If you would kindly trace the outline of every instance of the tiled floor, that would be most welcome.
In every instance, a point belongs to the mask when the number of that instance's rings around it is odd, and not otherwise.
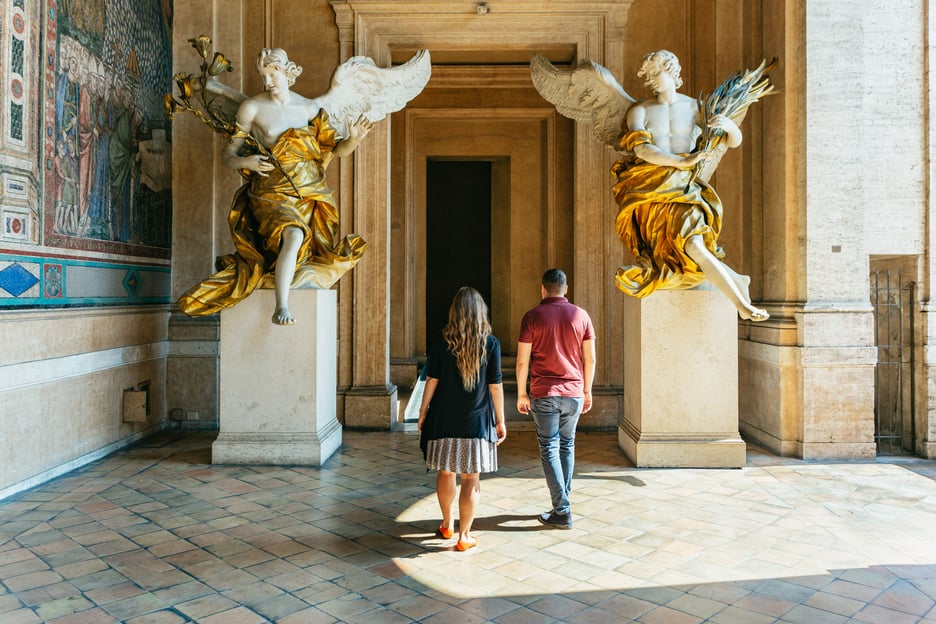
[[[211,434],[167,432],[37,488],[0,502],[0,623],[51,622],[61,624],[202,622],[208,624],[365,622],[369,624],[402,622],[527,624],[549,622],[675,624],[706,622],[724,624],[868,622],[894,624],[936,621],[936,462],[912,460],[853,463],[805,463],[749,449],[747,467],[740,470],[634,469],[620,453],[614,434],[579,434],[573,498],[574,528],[570,531],[545,530],[534,520],[548,500],[532,432],[518,431],[500,448],[501,471],[484,479],[476,528],[481,545],[463,554],[433,534],[439,520],[432,475],[423,468],[415,434],[344,432],[344,446],[321,468],[210,466]]]

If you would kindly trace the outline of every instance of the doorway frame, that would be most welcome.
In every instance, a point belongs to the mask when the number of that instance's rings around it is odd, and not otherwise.
[[[520,185],[512,183],[511,177],[521,175],[531,164],[524,162],[524,154],[506,141],[490,141],[470,152],[457,145],[450,148],[442,141],[428,148],[419,138],[423,122],[447,122],[454,126],[494,120],[499,124],[525,124],[543,127],[543,140],[546,154],[552,154],[555,145],[556,121],[554,110],[516,108],[508,109],[414,109],[405,110],[403,149],[405,166],[402,211],[402,233],[411,254],[406,261],[402,281],[402,314],[415,322],[394,326],[397,354],[404,354],[403,367],[418,360],[420,345],[425,344],[425,315],[421,307],[425,299],[425,280],[417,269],[426,265],[425,245],[426,235],[426,157],[457,157],[508,161],[504,166],[492,168],[492,252],[497,249],[509,250],[512,206],[521,203],[522,198],[514,196]],[[492,258],[492,273],[496,271],[502,275],[496,282],[492,281],[492,326],[507,329],[512,313],[510,294],[514,286],[511,279],[510,256],[501,253],[497,258]],[[556,229],[556,191],[549,182],[553,180],[554,158],[547,157],[538,162],[545,170],[539,221],[546,224],[541,247],[550,252]],[[508,330],[499,334],[506,343],[502,348],[509,350],[514,337]],[[547,255],[538,263],[550,264],[553,255]],[[538,278],[540,270],[537,265],[533,271]]]
[[[430,236],[429,225],[430,217],[429,202],[430,162],[482,162],[488,164],[490,177],[489,186],[488,234],[487,249],[489,266],[487,302],[493,328],[505,314],[495,304],[502,306],[503,302],[495,298],[496,281],[495,276],[499,274],[509,290],[508,258],[503,254],[496,254],[495,249],[508,249],[510,220],[510,156],[464,155],[460,154],[425,155],[418,166],[414,163],[410,171],[422,168],[425,172],[422,192],[416,194],[422,196],[421,209],[419,199],[415,203],[416,215],[404,215],[404,224],[416,224],[415,245],[406,247],[404,253],[406,257],[405,266],[414,270],[404,272],[404,280],[409,276],[416,277],[414,282],[404,281],[404,301],[413,299],[413,317],[404,316],[402,325],[405,334],[416,333],[411,355],[418,355],[424,345],[427,349],[429,336],[425,333],[429,316],[429,280],[430,258],[428,253]],[[417,246],[421,247],[426,261],[420,264],[414,258]],[[393,326],[396,306],[391,305],[391,326]],[[390,286],[399,286],[399,277],[395,285],[392,277]],[[421,328],[423,333],[411,330]],[[425,271],[419,271],[418,267],[425,267]],[[415,322],[406,322],[409,317]],[[393,357],[391,367],[395,364]]]
[[[631,0],[518,0],[496,5],[486,15],[476,10],[478,3],[448,0],[331,0],[339,32],[340,62],[358,54],[370,57],[380,66],[390,66],[394,49],[450,49],[471,46],[501,49],[512,45],[553,47],[558,43],[574,45],[577,60],[592,59],[619,77],[623,74],[624,33]],[[352,167],[340,168],[338,191],[342,222],[349,224],[368,241],[368,256],[353,272],[350,297],[341,296],[338,321],[348,328],[341,333],[352,336],[339,349],[339,384],[343,386],[345,425],[366,428],[389,428],[396,419],[396,386],[390,382],[390,300],[389,271],[391,135],[389,122],[376,125],[367,140],[356,149]],[[577,126],[573,143],[574,272],[571,278],[576,286],[577,303],[588,309],[597,328],[622,323],[620,306],[607,305],[614,289],[608,287],[608,268],[620,259],[620,244],[607,234],[607,215],[615,213],[607,177],[615,155],[593,138],[589,128]],[[602,359],[608,363],[622,361],[619,347],[610,340],[599,341]],[[611,364],[601,376],[619,375],[622,369]]]

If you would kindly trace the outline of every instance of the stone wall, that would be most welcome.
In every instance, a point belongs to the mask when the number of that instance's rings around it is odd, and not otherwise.
[[[776,55],[778,63],[771,76],[780,93],[753,107],[742,127],[745,142],[725,156],[713,181],[725,205],[725,227],[720,240],[732,268],[752,276],[752,294],[773,316],[767,323],[739,322],[740,418],[744,436],[777,452],[808,457],[866,457],[873,454],[873,323],[868,296],[869,254],[921,254],[927,192],[920,166],[921,138],[898,142],[892,135],[924,117],[918,89],[896,116],[884,115],[886,95],[925,67],[917,54],[925,27],[901,31],[900,23],[923,24],[920,4],[864,10],[856,4],[728,1],[636,0],[625,5],[596,2],[577,6],[584,21],[591,10],[613,16],[586,44],[633,96],[647,96],[635,73],[643,53],[666,47],[683,59],[684,93],[706,93],[734,72]],[[358,403],[354,417],[367,427],[392,425],[391,358],[404,363],[415,358],[417,337],[407,325],[417,318],[407,287],[387,289],[387,282],[411,280],[419,264],[399,260],[400,242],[385,246],[387,236],[412,226],[407,220],[355,203],[383,201],[388,176],[402,174],[399,163],[381,165],[390,136],[379,128],[355,157],[332,168],[346,230],[372,228],[370,256],[339,284],[339,395]],[[188,37],[208,31],[239,68],[228,81],[248,94],[258,89],[249,61],[262,45],[285,47],[306,69],[295,90],[312,95],[324,89],[333,66],[352,53],[384,54],[391,38],[400,50],[429,45],[451,50],[451,41],[411,20],[391,27],[401,2],[311,2],[300,27],[286,3],[271,0],[220,13],[198,3],[177,3],[178,22],[192,25],[190,33],[176,34],[176,66],[183,69]],[[588,154],[589,138],[577,133],[570,148],[590,174],[567,179],[573,190],[572,276],[576,299],[592,311],[600,328],[598,385],[610,409],[597,411],[613,422],[624,388],[620,294],[610,286],[614,265],[626,261],[612,228],[614,207],[609,201],[612,154]],[[200,162],[199,171],[182,165],[173,172],[176,188],[185,190],[187,204],[178,206],[173,291],[175,295],[211,270],[211,260],[229,246],[224,217],[236,180],[218,166],[218,142],[191,140],[176,153],[183,163]],[[532,24],[543,3],[514,2],[486,14],[488,28],[472,34],[481,16],[455,15],[456,5],[427,1],[419,3],[423,25],[438,11],[452,11],[461,36],[475,36],[477,46],[493,31],[505,50],[524,45],[521,22],[508,28],[512,15],[527,10]],[[170,363],[179,368],[179,397],[196,395],[184,385],[195,377],[203,394],[213,376],[215,328],[186,324],[188,342],[178,344],[192,359]],[[896,173],[891,175],[873,150],[864,147],[882,123]],[[176,124],[176,138],[205,136],[192,120]],[[388,305],[393,306],[389,336],[382,315]],[[861,46],[862,54],[844,54],[845,43]],[[404,191],[390,198],[409,209]],[[210,169],[213,186],[198,184]],[[886,47],[899,29],[900,43]],[[436,101],[454,100],[442,90]],[[497,95],[486,80],[484,93]],[[562,262],[562,252],[547,251]],[[410,307],[401,317],[396,306]]]
[[[934,456],[932,335],[928,304],[932,271],[930,208],[932,198],[934,126],[931,122],[933,52],[926,47],[935,13],[927,0],[895,4],[829,1],[752,3],[741,0],[638,0],[617,5],[627,16],[607,32],[613,41],[602,59],[632,96],[646,95],[634,73],[644,52],[669,48],[684,61],[685,93],[706,91],[735,71],[775,55],[780,60],[771,78],[781,92],[756,106],[743,124],[744,144],[726,156],[713,182],[727,208],[722,240],[733,268],[751,275],[754,297],[772,312],[770,322],[739,324],[740,419],[743,436],[776,452],[809,458],[868,457],[874,454],[874,323],[869,300],[869,257],[903,257],[917,268],[915,368],[916,452]],[[5,58],[28,52],[2,104],[21,125],[0,127],[3,153],[0,258],[0,366],[0,497],[48,478],[161,427],[174,409],[189,426],[217,426],[217,320],[191,319],[170,311],[169,302],[212,271],[215,256],[231,251],[226,215],[240,177],[219,163],[222,140],[194,119],[180,116],[171,126],[173,202],[172,257],[158,241],[104,236],[104,220],[77,237],[63,207],[55,140],[65,118],[45,93],[58,93],[60,28],[34,3],[12,2],[2,42]],[[186,39],[207,33],[236,66],[224,81],[248,94],[261,90],[252,61],[261,46],[282,46],[305,68],[294,89],[309,96],[325,91],[332,69],[355,48],[339,34],[333,6],[326,0],[297,3],[276,1],[215,4],[186,0],[173,3],[173,71],[194,71],[198,61]],[[552,244],[572,244],[571,261],[562,250],[546,249],[547,259],[575,264],[574,295],[600,319],[599,384],[605,407],[596,410],[596,426],[615,421],[623,389],[620,294],[609,285],[615,264],[626,261],[614,233],[608,155],[586,156],[591,175],[566,177],[577,210],[569,218],[577,233],[553,233]],[[367,315],[355,317],[354,271],[339,283],[339,413],[345,391],[355,386],[355,333]],[[355,226],[353,161],[335,162],[329,172],[341,204],[344,233]],[[390,425],[389,394],[373,395],[375,386],[361,386],[355,400],[379,411],[367,415],[379,426]],[[123,422],[123,391],[148,388],[148,410],[141,421]],[[389,375],[392,336],[387,338],[375,378]],[[94,49],[91,41],[68,29],[69,49]],[[121,63],[100,75],[123,75],[133,64],[127,49]],[[573,138],[571,150],[581,159],[590,138]],[[50,75],[35,60],[49,55],[57,61]],[[539,11],[544,3],[513,2]],[[507,5],[490,2],[493,14]]]
[[[0,98],[0,286],[0,498],[107,454],[166,424],[166,373],[171,207],[169,172],[171,148],[161,99],[171,80],[168,52],[171,15],[159,0],[101,0],[63,5],[12,0],[0,7],[3,26],[0,42],[0,74],[10,87]]]

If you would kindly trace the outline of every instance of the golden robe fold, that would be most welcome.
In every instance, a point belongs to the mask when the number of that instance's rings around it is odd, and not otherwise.
[[[687,289],[698,285],[706,279],[700,268],[684,251],[686,239],[700,234],[706,247],[719,259],[725,254],[716,244],[722,225],[722,205],[716,193],[709,185],[694,178],[692,171],[657,165],[638,160],[634,163],[624,160],[616,162],[611,172],[618,177],[613,192],[620,208],[616,220],[616,230],[622,242],[636,257],[636,265],[619,267],[614,280],[620,290],[637,297],[644,297],[659,289]],[[650,132],[634,131],[621,138],[619,146],[631,152],[638,145],[652,142]]]
[[[298,256],[293,288],[304,286],[329,288],[346,272],[351,269],[364,252],[365,242],[357,235],[349,235],[336,244],[335,239],[338,233],[338,210],[324,176],[336,145],[335,132],[329,123],[327,114],[323,110],[307,127],[287,129],[270,150],[280,165],[266,176],[254,174],[236,192],[228,219],[236,253],[219,257],[216,262],[217,273],[187,291],[178,301],[179,308],[188,316],[206,316],[237,304],[259,287],[271,287],[283,229],[289,226],[301,228],[304,236]]]

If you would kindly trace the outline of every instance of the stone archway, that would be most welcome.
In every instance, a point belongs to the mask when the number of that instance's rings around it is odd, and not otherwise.
[[[333,0],[342,61],[353,55],[367,55],[383,67],[410,51],[427,47],[436,57],[455,54],[483,55],[505,50],[524,53],[566,46],[573,51],[572,61],[588,58],[606,66],[614,75],[621,76],[624,27],[631,2],[627,0],[607,1],[575,0],[522,0],[494,4],[429,0]],[[363,262],[355,269],[350,286],[343,285],[340,319],[351,338],[340,353],[339,383],[344,386],[344,423],[351,427],[386,428],[396,419],[396,388],[390,377],[390,235],[392,155],[391,144],[392,130],[389,123],[378,125],[356,152],[353,169],[342,167],[339,188],[343,221],[367,239],[370,262]],[[574,269],[571,276],[578,303],[590,310],[596,326],[610,326],[620,321],[620,307],[607,305],[609,266],[614,266],[620,249],[608,227],[607,215],[614,212],[608,186],[608,173],[614,155],[593,139],[588,129],[576,129],[569,150],[574,154],[571,177],[574,224],[571,240]],[[609,368],[604,379],[597,379],[594,416],[617,424],[618,396],[610,392],[603,401],[598,386],[609,386],[615,372]],[[610,350],[621,349],[608,339],[600,348]],[[605,361],[616,359],[609,350]]]

